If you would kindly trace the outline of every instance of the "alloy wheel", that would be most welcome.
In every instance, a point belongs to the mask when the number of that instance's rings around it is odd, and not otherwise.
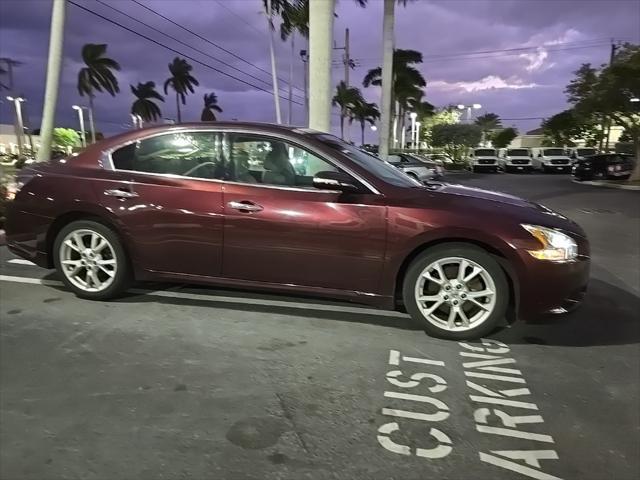
[[[65,236],[60,245],[59,255],[62,272],[73,285],[86,292],[100,292],[108,288],[113,282],[117,272],[117,260],[114,248],[108,240],[98,232],[87,229],[79,229],[71,232]]]
[[[435,260],[425,268],[418,277],[415,287],[415,299],[421,313],[428,322],[441,329],[451,332],[457,332],[466,331],[477,327],[486,321],[492,313],[496,304],[496,289],[494,280],[484,267],[474,261],[460,257],[449,257]]]

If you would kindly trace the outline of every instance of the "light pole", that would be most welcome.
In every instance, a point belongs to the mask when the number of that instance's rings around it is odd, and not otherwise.
[[[420,135],[419,137],[421,122],[416,122],[416,132],[415,139],[416,149],[419,153],[420,147]]]
[[[412,112],[410,113],[411,125],[411,137],[412,147],[415,148],[415,142],[416,122],[417,114],[416,112]]]
[[[467,112],[467,117],[466,119],[470,124],[472,112],[472,108],[476,110],[482,108],[482,104],[475,103],[471,105],[458,104],[457,107],[460,110],[466,110]]]
[[[314,93],[309,99],[309,128],[323,132],[331,132],[331,100],[332,96],[331,73],[331,60],[333,45],[334,8],[335,0],[309,1],[309,90]]]
[[[18,152],[20,157],[22,157],[24,152],[24,144],[23,140],[24,130],[22,115],[21,103],[25,101],[25,99],[21,97],[17,97],[7,96],[6,99],[14,103],[17,124],[18,128],[16,133],[17,133]]]
[[[78,116],[80,127],[82,148],[86,147],[86,137],[84,121],[84,117],[83,113],[84,107],[77,105],[73,105],[72,108],[78,112]]]

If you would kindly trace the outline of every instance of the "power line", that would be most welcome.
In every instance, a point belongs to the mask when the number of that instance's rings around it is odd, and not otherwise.
[[[272,73],[250,62],[236,54],[225,48],[220,46],[212,41],[189,29],[147,6],[136,0],[130,0],[134,3],[140,6],[180,28],[232,56],[237,59],[257,69],[266,74],[270,75]],[[278,77],[281,82],[288,84],[286,81]],[[302,91],[298,86],[292,85],[295,88]]]
[[[236,71],[248,76],[271,87],[271,83],[243,71],[203,51],[184,42],[179,39],[160,30],[142,21],[137,19],[126,13],[101,0],[94,0],[98,3],[113,10],[118,13],[146,27],[171,39],[195,51]],[[302,99],[304,97],[297,96]]]
[[[68,0],[68,3],[87,12],[134,34],[170,51],[189,59],[203,66],[242,83],[246,85],[267,93],[273,96],[273,92],[234,76],[217,68],[203,62],[175,49],[123,25],[92,10],[76,3],[72,0]],[[304,104],[297,102],[292,102],[301,106]],[[281,95],[278,97],[285,99],[285,97]]]
[[[476,57],[472,57],[475,55],[494,53],[517,52],[516,55],[519,55],[529,50],[536,50],[544,47],[546,51],[558,51],[552,47],[567,47],[575,45],[578,48],[584,48],[604,45],[604,42],[609,43],[610,38],[598,38],[588,39],[578,42],[571,42],[559,43],[552,45],[537,45],[533,46],[512,48],[466,52],[461,52],[445,54],[423,56],[425,63],[431,60],[447,59],[457,57],[480,58],[491,58],[486,56]],[[371,63],[371,61],[379,61],[379,58],[366,57],[357,59],[368,61],[365,63]]]
[[[224,3],[218,0],[215,0],[218,5],[229,12],[254,30],[264,36],[264,32],[263,32],[250,23],[239,14],[229,7],[225,5],[224,4]]]

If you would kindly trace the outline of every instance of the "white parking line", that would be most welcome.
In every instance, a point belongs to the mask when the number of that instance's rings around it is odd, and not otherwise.
[[[211,295],[165,290],[129,289],[129,293],[167,298],[173,298],[202,301],[216,303],[226,303],[280,307],[303,310],[313,309],[318,310],[345,313],[352,313],[366,315],[373,315],[400,318],[404,318],[407,316],[400,312],[356,307],[310,303],[293,302],[242,297],[234,297]],[[63,286],[62,282],[54,280],[45,280],[41,279],[4,275],[0,275],[0,281],[30,284],[38,284],[48,286]]]
[[[32,262],[24,259],[11,259],[7,261],[9,262],[7,263],[23,265],[35,266],[35,263]]]

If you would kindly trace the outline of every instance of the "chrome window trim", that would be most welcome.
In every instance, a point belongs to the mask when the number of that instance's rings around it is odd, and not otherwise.
[[[337,166],[356,179],[373,194],[382,195],[380,191],[368,181],[338,160],[333,158],[327,159],[324,154],[320,154],[311,146],[297,138],[291,139],[259,128],[225,127],[213,128],[204,124],[202,127],[173,127],[161,132],[156,132],[114,145],[103,152],[100,159],[102,168],[118,172],[127,172],[145,175],[158,176],[181,179],[198,180],[256,186],[264,188],[310,192],[336,192],[332,190],[307,189],[259,184],[244,183],[234,181],[214,179],[206,179],[194,177],[188,177],[172,174],[160,174],[119,169],[115,168],[112,157],[114,151],[137,142],[164,135],[179,133],[194,133],[207,132],[214,133],[250,134],[269,137],[288,143],[295,143],[330,164]]]

